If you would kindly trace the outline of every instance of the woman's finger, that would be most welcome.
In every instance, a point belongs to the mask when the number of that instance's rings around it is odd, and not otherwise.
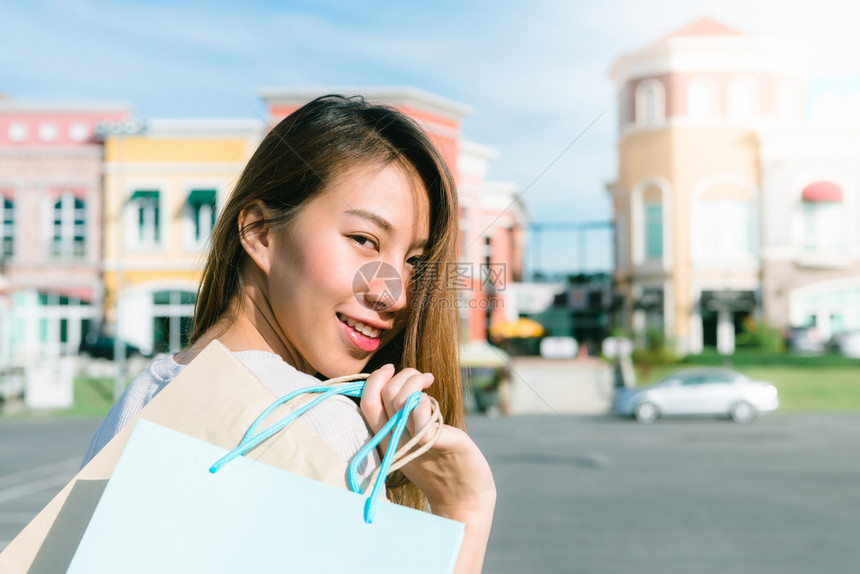
[[[409,432],[413,436],[427,424],[431,421],[432,405],[429,397],[426,393],[422,393],[421,399],[416,407],[413,411],[407,425]],[[421,444],[425,444],[428,439],[432,436],[432,430],[429,434],[422,438]]]
[[[413,368],[408,368],[402,370],[392,377],[381,389],[381,398],[386,411],[389,418],[393,416],[403,407],[409,394],[417,390],[422,390],[420,386],[412,379],[422,373]]]
[[[360,409],[364,417],[371,429],[374,433],[378,432],[387,422],[389,418],[382,400],[381,392],[383,388],[391,379],[394,374],[396,368],[391,364],[386,364],[369,375],[365,382],[360,401]]]
[[[420,406],[423,400],[429,406],[429,398],[423,393],[433,382],[433,375],[429,373],[420,373],[410,377],[403,385],[392,400],[392,409],[399,410],[403,408],[413,394],[417,392],[422,393],[422,399],[418,400]],[[429,419],[429,411],[425,408],[418,413],[426,413],[425,415],[421,415],[416,419],[415,410],[407,419],[407,424],[406,428],[410,436],[414,436],[415,432],[423,426]]]

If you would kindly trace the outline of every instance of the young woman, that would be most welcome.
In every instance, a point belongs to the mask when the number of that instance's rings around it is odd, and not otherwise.
[[[466,532],[456,572],[480,572],[492,520],[496,493],[491,471],[475,443],[465,434],[458,360],[458,321],[452,292],[445,283],[445,263],[454,260],[458,219],[456,192],[448,168],[425,134],[407,117],[393,109],[366,103],[363,99],[326,96],[314,100],[286,118],[266,136],[244,170],[213,231],[212,244],[199,291],[190,348],[159,360],[138,377],[112,409],[92,440],[85,462],[213,340],[221,341],[277,396],[327,378],[370,371],[359,405],[344,396],[325,402],[302,419],[348,461],[404,404],[412,392],[422,391],[438,400],[445,422],[432,449],[388,478],[388,499],[466,523]],[[430,420],[430,400],[424,395],[407,426],[412,433]]]

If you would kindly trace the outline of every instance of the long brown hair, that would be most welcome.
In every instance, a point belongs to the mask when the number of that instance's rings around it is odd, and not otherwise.
[[[413,367],[422,372],[433,372],[436,381],[427,392],[439,402],[445,423],[460,428],[464,427],[458,347],[459,323],[453,293],[446,284],[446,268],[455,259],[458,211],[455,185],[443,158],[417,124],[402,113],[389,107],[369,104],[363,98],[329,95],[315,99],[288,116],[267,134],[247,164],[213,229],[211,245],[197,297],[191,344],[227,315],[244,288],[240,271],[246,255],[239,238],[250,229],[238,229],[238,218],[243,209],[256,201],[262,202],[273,215],[255,225],[289,226],[306,204],[324,190],[334,177],[354,167],[371,164],[382,165],[397,162],[419,177],[427,192],[430,204],[430,229],[428,246],[420,270],[410,283],[410,314],[405,330],[372,357],[367,367],[368,372],[390,361],[400,368]],[[397,472],[388,481],[390,500],[416,508],[425,508],[426,500],[419,490]]]

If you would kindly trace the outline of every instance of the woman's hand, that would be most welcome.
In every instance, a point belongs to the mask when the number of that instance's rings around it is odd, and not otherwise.
[[[431,449],[401,469],[405,476],[423,492],[434,514],[466,523],[466,535],[455,572],[480,572],[492,520],[496,497],[495,485],[489,465],[477,446],[464,431],[448,425],[441,425],[437,441]],[[422,392],[433,383],[433,375],[408,368],[396,373],[393,365],[386,365],[371,374],[366,381],[360,404],[362,413],[373,431],[378,432],[394,414],[402,408],[411,394],[417,391]],[[411,436],[431,420],[431,406],[429,398],[425,393],[411,415],[406,429]],[[421,443],[430,439],[426,434]],[[388,448],[388,444],[384,441],[381,447]]]

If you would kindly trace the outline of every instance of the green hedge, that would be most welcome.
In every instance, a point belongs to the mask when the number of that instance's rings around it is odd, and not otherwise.
[[[792,366],[815,367],[856,367],[860,370],[860,359],[850,358],[834,354],[810,355],[756,351],[745,351],[739,350],[731,355],[722,355],[714,351],[706,351],[697,355],[688,355],[680,360],[680,364],[711,366],[739,367],[744,366]]]

